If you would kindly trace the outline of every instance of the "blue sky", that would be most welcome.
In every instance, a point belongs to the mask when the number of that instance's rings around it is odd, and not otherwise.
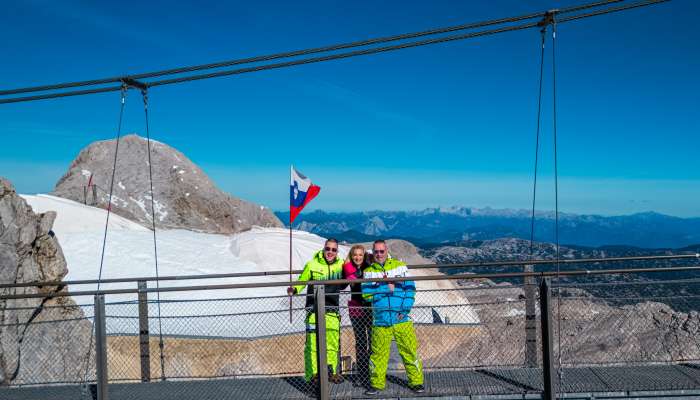
[[[204,169],[221,188],[237,196],[281,210],[288,204],[288,171],[291,163],[323,188],[309,208],[333,210],[404,209],[454,205],[529,208],[531,200],[540,33],[529,30],[378,55],[157,88],[150,91],[152,136],[181,150]],[[668,3],[559,25],[557,43],[557,98],[561,211],[577,213],[622,214],[651,210],[679,216],[700,216],[700,159],[698,155],[700,87],[700,31],[695,20],[700,4],[689,0],[675,0]],[[6,1],[0,23],[8,34],[0,41],[2,89],[127,74],[278,52],[528,13],[582,2],[562,1],[489,1],[283,2],[153,2],[29,1]],[[0,175],[9,178],[22,193],[50,192],[79,150],[90,142],[115,136],[119,103],[117,93],[0,106]],[[545,84],[538,209],[553,208],[551,85]],[[136,92],[129,93],[123,131],[144,134],[141,101]]]

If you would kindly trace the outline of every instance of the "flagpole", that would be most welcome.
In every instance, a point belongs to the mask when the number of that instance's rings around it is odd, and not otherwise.
[[[290,284],[292,288],[293,246],[293,233],[292,224],[303,208],[314,198],[319,194],[321,188],[311,182],[311,180],[290,166],[290,206],[289,229],[289,266],[290,270],[289,274]],[[291,290],[289,297],[290,309],[290,325],[292,322],[292,298],[295,290]]]
[[[290,288],[292,284],[292,217],[291,208],[290,206],[289,225],[289,274]],[[292,322],[292,296],[290,293],[289,300],[289,313],[290,325]],[[290,167],[290,183],[292,179],[292,173]]]

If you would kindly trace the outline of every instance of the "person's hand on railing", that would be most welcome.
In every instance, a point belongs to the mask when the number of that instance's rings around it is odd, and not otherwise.
[[[287,290],[288,295],[290,296],[295,294],[295,289],[292,287],[288,287]]]

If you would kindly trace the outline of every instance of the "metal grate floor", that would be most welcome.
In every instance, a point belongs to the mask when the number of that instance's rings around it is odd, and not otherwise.
[[[573,399],[608,398],[623,399],[700,398],[700,366],[692,364],[680,365],[594,367],[565,368],[562,372],[562,380],[559,390],[562,398]],[[257,378],[223,379],[110,384],[109,391],[110,400],[163,400],[284,399],[294,400],[314,398],[316,394],[304,390],[305,385],[302,377],[272,378]],[[540,399],[542,390],[541,370],[532,368],[506,368],[460,371],[426,371],[426,391],[420,398],[443,398],[481,400]],[[91,391],[85,396],[79,386],[75,385],[5,388],[0,389],[0,400],[64,400],[93,399]],[[388,377],[386,389],[374,398],[396,398],[403,399],[420,397],[407,388],[405,377],[392,375]],[[364,398],[364,388],[353,384],[351,376],[343,384],[331,385],[331,398],[336,399]]]

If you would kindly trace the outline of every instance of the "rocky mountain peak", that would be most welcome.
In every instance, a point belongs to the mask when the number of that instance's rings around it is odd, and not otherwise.
[[[282,223],[269,209],[234,197],[220,190],[203,171],[181,152],[161,142],[151,140],[151,155],[153,179],[153,210],[151,206],[151,194],[149,178],[148,148],[146,139],[134,134],[120,138],[111,205],[111,210],[117,214],[150,228],[155,217],[156,228],[179,228],[206,232],[227,234],[248,230],[254,225],[266,227],[283,227]],[[114,139],[95,142],[82,149],[65,174],[55,186],[54,195],[107,209],[116,144]]]

